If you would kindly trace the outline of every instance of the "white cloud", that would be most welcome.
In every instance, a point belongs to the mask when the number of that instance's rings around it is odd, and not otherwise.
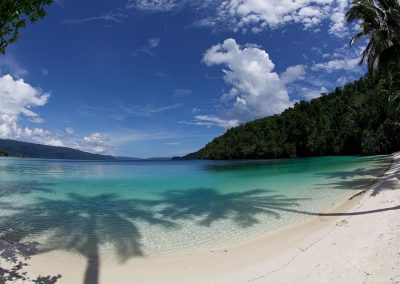
[[[63,141],[62,141],[59,139],[51,139],[46,142],[43,143],[50,146],[52,146],[63,147],[64,145]]]
[[[99,133],[93,133],[89,135],[84,137],[83,139],[86,143],[90,143],[94,144],[98,143],[101,144],[108,140],[105,136]]]
[[[29,117],[39,117],[36,113],[31,110],[32,107],[42,106],[46,104],[50,95],[39,90],[34,88],[25,82],[21,79],[15,81],[10,75],[6,75],[0,78],[0,108],[2,113],[10,115],[17,115],[22,114]]]
[[[274,71],[275,66],[269,57],[267,52],[253,45],[239,46],[234,39],[227,39],[222,43],[211,47],[204,55],[203,62],[209,66],[216,65],[221,65],[225,67],[223,70],[225,83],[232,87],[229,91],[221,97],[222,102],[231,105],[224,113],[224,118],[217,118],[222,121],[217,121],[216,117],[212,116],[195,116],[198,121],[210,123],[214,122],[217,125],[227,127],[245,121],[279,113],[293,104],[289,97],[285,84],[293,82],[302,78],[305,72],[304,67],[300,65],[289,67],[281,76]]]
[[[150,11],[165,12],[170,11],[178,7],[181,5],[180,1],[176,0],[128,0],[127,4],[127,8],[135,8],[137,9]]]
[[[21,121],[29,121],[32,123],[40,123],[44,121],[32,108],[44,106],[47,102],[49,98],[49,94],[43,92],[39,89],[33,87],[21,79],[14,79],[11,75],[6,75],[0,78],[0,138],[9,139],[13,139],[30,142],[43,144],[53,146],[64,146],[65,144],[62,140],[62,138],[48,130],[35,127],[30,127],[26,125],[22,125]]]
[[[303,98],[305,98],[307,100],[311,100],[320,97],[322,93],[326,93],[329,91],[324,87],[319,88],[321,89],[314,89],[306,88],[302,88],[301,91]]]
[[[179,103],[163,106],[157,106],[159,107],[148,105],[144,106],[136,105],[127,105],[122,103],[118,103],[117,108],[118,112],[111,115],[113,119],[121,121],[126,119],[132,116],[150,116],[164,112],[175,110],[180,108],[184,105],[180,103]]]
[[[330,26],[329,32],[339,37],[345,37],[349,35],[348,28],[347,30],[346,12],[349,6],[349,0],[337,0],[336,5],[333,9],[333,13],[332,13],[330,18],[332,23]]]
[[[359,69],[359,58],[346,58],[342,59],[336,59],[321,63],[318,63],[313,66],[313,70],[323,70],[329,72],[337,71],[339,70],[350,71],[354,71]]]
[[[154,50],[160,45],[161,41],[161,39],[159,38],[152,38],[148,40],[146,44],[138,48],[132,52],[132,56],[134,57],[139,55],[142,53],[144,53],[150,56],[154,56]]]
[[[84,18],[78,19],[68,19],[64,21],[65,24],[73,26],[79,24],[95,21],[105,21],[117,23],[122,23],[123,21],[127,16],[125,12],[116,10],[112,10],[103,13],[96,16],[92,16]]]
[[[36,113],[31,109],[35,107],[43,106],[48,102],[49,94],[43,92],[26,83],[21,79],[17,80],[13,79],[10,75],[6,75],[0,78],[0,137],[9,139],[26,138],[40,138],[49,134],[49,132],[40,128],[20,127],[19,122],[20,118],[23,117],[27,118],[33,122],[41,122],[42,120],[37,113]]]
[[[149,47],[154,48],[158,47],[161,41],[161,39],[159,38],[151,38],[148,42]]]
[[[325,62],[315,64],[312,68],[314,70],[323,70],[329,72],[337,71],[341,70],[353,72],[359,72],[360,70],[359,61],[361,60],[357,57],[353,58],[349,58],[335,59]]]
[[[332,55],[323,56],[330,60],[323,62],[316,63],[310,68],[314,71],[324,71],[330,73],[337,71],[345,71],[348,73],[355,73],[361,75],[364,71],[364,67],[359,65],[360,59],[360,55],[365,46],[360,46],[356,48],[351,48],[347,45],[342,47],[335,50]]]
[[[79,141],[75,142],[74,147],[81,150],[93,153],[103,154],[102,153],[108,152],[112,149],[108,146],[109,138],[105,134],[101,134],[101,133],[96,132],[83,137],[82,141]]]
[[[287,24],[298,23],[303,25],[305,29],[319,30],[318,26],[325,21],[330,21],[330,27],[329,32],[337,36],[343,36],[346,29],[344,22],[344,13],[349,4],[350,0],[307,0],[293,1],[271,0],[226,0],[221,3],[218,12],[218,16],[211,20],[211,23],[215,22],[228,23],[238,31],[245,31],[250,30],[254,32],[258,32],[270,28],[275,28],[283,26]]]
[[[305,29],[318,30],[320,25],[324,22],[330,22],[329,33],[341,37],[346,35],[347,28],[345,24],[345,12],[349,5],[350,0],[201,0],[128,0],[127,7],[156,12],[166,12],[178,10],[185,6],[189,6],[197,10],[199,15],[204,15],[204,11],[199,11],[206,9],[209,16],[198,19],[196,24],[200,26],[207,26],[215,28],[228,28],[237,31],[249,31],[257,33],[270,28],[275,28],[294,23],[302,24]]]
[[[164,145],[172,146],[176,146],[182,144],[179,142],[166,142],[168,143],[164,143]]]
[[[303,80],[306,73],[305,66],[303,65],[297,65],[289,67],[288,67],[286,71],[281,74],[281,79],[284,84],[288,84],[298,80]]]
[[[238,126],[240,123],[240,121],[236,119],[222,119],[216,116],[212,115],[196,115],[194,124],[201,125],[209,126],[216,125],[222,128],[226,128],[227,129]]]

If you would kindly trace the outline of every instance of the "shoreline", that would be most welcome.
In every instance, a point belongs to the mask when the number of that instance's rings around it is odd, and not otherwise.
[[[336,282],[342,277],[344,282],[362,282],[373,277],[373,274],[361,270],[373,270],[370,263],[360,269],[359,262],[366,262],[367,257],[362,257],[356,247],[362,244],[361,248],[377,248],[376,241],[382,240],[382,235],[390,235],[390,246],[380,263],[371,259],[373,265],[382,268],[374,280],[391,282],[393,278],[400,282],[400,256],[396,250],[396,242],[400,241],[400,212],[392,206],[383,206],[382,204],[400,205],[400,153],[392,154],[392,163],[382,176],[378,177],[372,185],[339,203],[331,210],[319,216],[310,216],[297,223],[280,228],[250,239],[220,246],[216,249],[185,254],[157,256],[131,259],[122,264],[117,264],[109,259],[100,259],[100,283],[268,283]],[[84,271],[86,267],[86,258],[66,252],[56,251],[32,257],[27,271],[33,274],[62,274],[63,276],[58,283],[83,283]],[[397,268],[390,267],[390,273],[382,267],[395,261]],[[387,215],[385,221],[391,219],[391,225],[382,221],[382,215]],[[399,184],[388,182],[394,175]],[[373,230],[381,226],[381,233]],[[364,232],[369,229],[373,231],[369,235]],[[379,239],[371,243],[372,236]],[[372,250],[375,255],[380,255],[379,251]],[[379,194],[371,196],[378,188]],[[389,260],[390,250],[394,253]]]

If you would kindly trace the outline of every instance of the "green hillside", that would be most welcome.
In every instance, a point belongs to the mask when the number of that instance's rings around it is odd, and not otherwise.
[[[0,153],[3,153],[3,156],[20,157],[34,158],[53,159],[60,159],[83,160],[114,160],[116,157],[103,155],[89,153],[81,151],[74,149],[63,147],[57,147],[38,144],[22,142],[13,140],[0,139]]]
[[[293,108],[288,109],[281,114],[252,121],[229,130],[197,152],[182,158],[186,159],[258,159],[314,156],[329,155],[383,154],[400,150],[400,129],[399,125],[388,110],[388,94],[385,81],[375,82],[367,78],[363,78],[342,88],[338,88],[330,94],[324,94],[320,97],[308,102],[302,101],[295,104]]]

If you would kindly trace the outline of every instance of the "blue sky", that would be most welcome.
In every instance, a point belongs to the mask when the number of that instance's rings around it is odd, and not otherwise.
[[[228,128],[250,120],[281,112],[299,100],[309,100],[364,75],[365,67],[357,65],[363,44],[349,48],[349,36],[359,27],[344,23],[344,15],[350,2],[346,0],[314,0],[292,1],[266,0],[190,0],[58,1],[48,8],[48,17],[23,29],[19,42],[9,46],[5,56],[0,56],[0,137],[76,148],[97,153],[141,157],[182,155],[198,149]]]

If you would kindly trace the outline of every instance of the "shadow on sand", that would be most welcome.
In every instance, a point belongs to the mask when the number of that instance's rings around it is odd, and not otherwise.
[[[388,170],[391,164],[392,159],[388,156],[383,156],[379,157],[368,158],[373,161],[372,165],[368,168],[359,168],[354,170],[340,171],[335,171],[324,173],[318,174],[319,177],[323,177],[327,182],[326,184],[320,184],[325,187],[327,186],[335,189],[346,190],[360,190],[360,191],[368,189],[378,181],[378,178],[382,177],[384,173]],[[374,196],[379,194],[379,188],[373,190],[371,194]]]
[[[226,219],[232,219],[239,227],[249,227],[254,225],[259,222],[256,217],[259,214],[266,214],[271,215],[276,218],[280,218],[279,210],[273,209],[279,207],[284,208],[300,206],[299,201],[306,200],[301,198],[288,198],[284,195],[272,194],[273,192],[260,189],[234,193],[220,193],[216,190],[212,188],[199,188],[187,190],[172,190],[167,192],[162,196],[161,203],[167,206],[160,213],[164,216],[172,220],[192,220],[201,217],[197,224],[203,226],[209,226],[216,221]]]
[[[75,194],[70,194],[61,199],[37,198],[34,203],[18,207],[11,204],[2,204],[2,208],[7,209],[11,214],[0,217],[0,237],[4,240],[15,242],[22,242],[28,237],[41,236],[44,240],[39,249],[34,253],[42,253],[55,250],[63,250],[77,252],[88,260],[84,280],[84,284],[99,283],[100,247],[105,244],[112,245],[119,260],[123,262],[133,257],[143,257],[142,235],[137,224],[142,223],[171,230],[178,229],[180,221],[193,220],[197,225],[208,227],[218,220],[231,220],[238,226],[244,228],[253,226],[259,222],[258,217],[262,214],[278,218],[282,212],[290,212],[304,215],[323,216],[341,216],[371,214],[391,210],[399,210],[400,206],[353,213],[334,213],[330,214],[297,210],[305,199],[299,198],[292,198],[266,190],[258,189],[241,192],[222,193],[213,188],[196,188],[186,190],[171,190],[160,195],[158,200],[132,199],[126,199],[113,194],[90,196]],[[358,169],[354,171],[340,171],[324,174],[327,180],[334,179],[333,186],[345,189],[357,187],[359,181],[352,181],[354,177],[362,179],[365,186],[365,179],[376,172],[376,167],[372,173],[369,169]],[[51,185],[34,183],[29,186],[21,184],[16,186],[16,190],[12,191],[8,190],[9,194],[27,194],[38,191],[48,191]],[[387,161],[378,161],[376,165],[384,170],[387,166]],[[0,197],[8,195],[7,190],[0,190]]]
[[[70,193],[65,200],[56,200],[40,198],[34,203],[23,207],[7,208],[15,212],[7,218],[3,218],[0,223],[0,229],[3,233],[1,238],[15,242],[22,242],[26,236],[45,236],[45,240],[36,253],[41,253],[53,250],[75,251],[87,259],[87,266],[84,283],[98,283],[99,267],[99,249],[101,245],[107,243],[112,244],[120,261],[125,261],[130,257],[143,255],[140,241],[141,235],[135,223],[141,221],[153,225],[169,228],[175,225],[171,222],[155,217],[153,213],[144,208],[143,202],[132,199],[128,200],[119,198],[115,195],[102,195],[90,197]]]
[[[87,259],[87,266],[84,280],[85,284],[98,283],[100,260],[99,252],[101,245],[110,244],[114,247],[117,256],[122,263],[132,257],[142,257],[143,253],[141,240],[142,236],[138,226],[138,222],[170,229],[178,229],[180,220],[190,220],[200,216],[199,226],[209,226],[215,221],[229,219],[241,227],[250,227],[258,222],[256,215],[261,214],[269,214],[276,218],[280,217],[279,211],[272,208],[280,208],[298,206],[301,199],[287,198],[282,195],[265,195],[271,193],[263,190],[254,190],[237,193],[219,193],[216,189],[206,188],[188,190],[172,190],[161,196],[159,200],[129,199],[124,199],[112,194],[93,196],[85,196],[77,194],[69,194],[65,199],[59,200],[44,198],[37,198],[35,202],[25,206],[17,207],[10,204],[3,208],[9,210],[11,215],[0,217],[0,223],[1,239],[22,244],[26,237],[35,237],[40,236],[43,241],[35,254],[56,250],[72,251],[78,253]],[[35,190],[39,185],[33,184]]]

